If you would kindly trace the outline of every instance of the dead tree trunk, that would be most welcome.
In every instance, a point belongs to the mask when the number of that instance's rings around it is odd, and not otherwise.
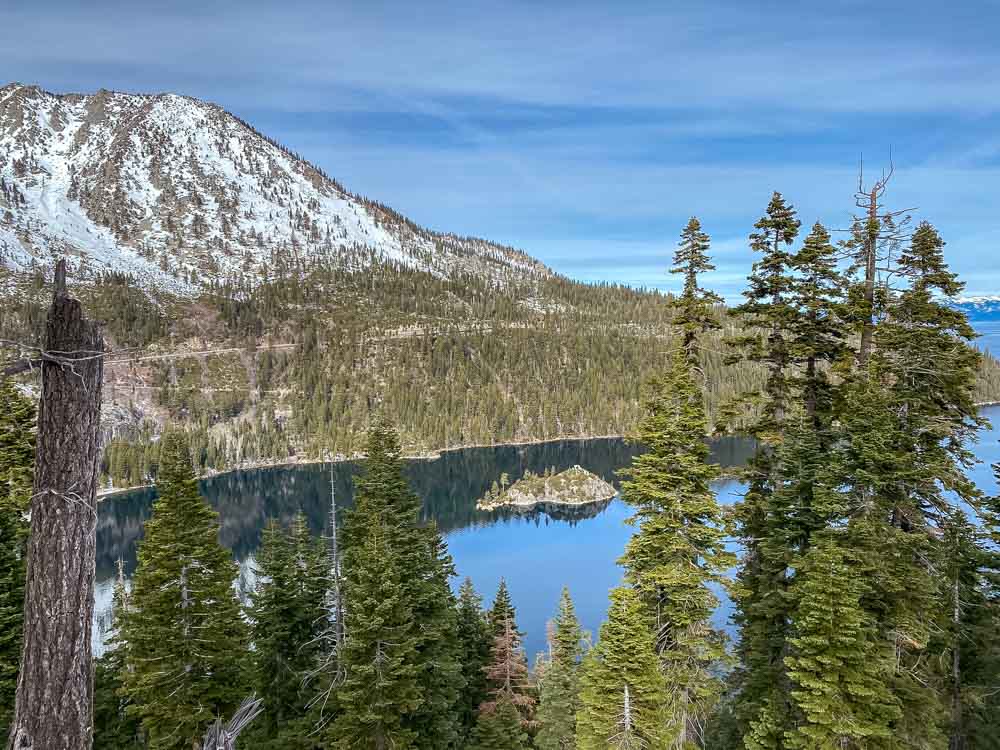
[[[878,210],[878,203],[881,195],[880,188],[884,191],[884,183],[878,183],[868,194],[867,216],[863,234],[862,250],[865,276],[863,299],[863,320],[861,338],[857,359],[859,367],[863,369],[867,364],[871,354],[874,337],[875,324],[874,320],[877,252],[880,225]]]
[[[854,240],[857,245],[854,255],[854,261],[865,273],[859,312],[861,320],[860,342],[856,359],[859,370],[865,370],[875,348],[875,336],[877,323],[879,274],[884,274],[886,280],[880,283],[888,284],[887,280],[892,274],[892,250],[907,237],[906,228],[909,222],[908,209],[888,212],[883,205],[883,197],[895,171],[890,156],[890,166],[871,187],[866,189],[863,184],[863,169],[859,175],[858,189],[855,195],[856,206],[864,211],[863,215],[855,217]]]
[[[22,659],[9,745],[10,750],[79,750],[92,747],[93,687],[91,636],[95,567],[96,489],[99,454],[99,420],[103,366],[103,341],[98,327],[84,317],[80,302],[67,295],[64,260],[56,268],[54,297],[48,316],[41,370],[42,380],[28,552]]]

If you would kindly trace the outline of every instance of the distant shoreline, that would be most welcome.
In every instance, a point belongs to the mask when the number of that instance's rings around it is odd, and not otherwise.
[[[403,455],[403,459],[409,461],[431,461],[440,459],[444,454],[471,449],[527,446],[561,442],[578,442],[590,440],[624,439],[628,436],[622,434],[568,436],[544,439],[532,439],[504,442],[472,444],[434,450],[418,453]],[[358,453],[350,456],[339,455],[329,458],[297,458],[275,461],[259,461],[219,471],[211,471],[199,476],[199,480],[217,477],[241,471],[250,471],[269,468],[279,468],[334,463],[343,463],[362,460],[365,455]],[[153,483],[127,487],[100,489],[97,493],[98,500],[153,487]],[[975,403],[978,408],[986,408],[1000,406],[1000,400]]]
[[[562,442],[578,442],[593,440],[626,439],[624,434],[568,436],[544,439],[532,439],[504,442],[471,444],[433,450],[421,453],[404,454],[401,458],[407,461],[434,461],[449,453],[472,449],[528,446]],[[271,468],[279,468],[353,462],[363,460],[365,454],[358,453],[348,456],[342,455],[326,458],[294,458],[286,460],[266,461],[258,461],[218,471],[214,470],[197,476],[199,480],[218,477],[233,473]],[[143,489],[153,488],[154,484],[148,483],[134,486],[99,489],[97,493],[98,500]]]

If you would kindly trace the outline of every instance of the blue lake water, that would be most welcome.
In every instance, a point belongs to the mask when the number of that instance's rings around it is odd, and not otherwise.
[[[1000,321],[985,321],[972,323],[974,327],[981,337],[976,341],[976,345],[983,350],[988,351],[995,357],[1000,358]]]
[[[529,658],[545,648],[546,622],[553,616],[562,586],[569,586],[584,626],[595,634],[605,614],[608,590],[620,583],[622,572],[616,563],[632,530],[625,522],[630,510],[618,499],[590,510],[559,514],[476,511],[475,502],[504,471],[515,481],[528,470],[538,473],[549,467],[561,470],[577,464],[617,484],[616,471],[629,463],[636,450],[621,440],[610,439],[468,449],[446,453],[436,460],[409,462],[407,469],[411,485],[423,500],[423,517],[435,520],[444,532],[460,578],[470,577],[488,605],[503,575],[512,593]],[[331,472],[339,503],[351,504],[351,479],[358,468],[352,463],[240,471],[202,481],[201,490],[220,514],[222,542],[233,550],[250,585],[253,556],[265,521],[271,517],[286,521],[302,509],[315,532],[321,534],[329,505]],[[98,569],[96,631],[98,639],[106,627],[116,559],[122,558],[129,573],[134,566],[136,549],[154,497],[152,491],[143,490],[108,498],[101,503],[98,526]],[[985,429],[975,450],[981,462],[971,473],[982,490],[996,492],[990,465],[1000,461],[1000,431]],[[745,441],[730,439],[713,444],[714,459],[724,466],[742,465],[751,449]],[[716,486],[721,501],[728,504],[740,496],[743,487],[736,481],[722,481]],[[724,601],[716,617],[718,624],[725,625],[729,610]],[[1000,406],[986,409],[985,415],[1000,422]]]

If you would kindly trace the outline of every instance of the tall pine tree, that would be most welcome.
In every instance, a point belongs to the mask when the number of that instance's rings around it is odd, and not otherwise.
[[[674,746],[674,737],[666,730],[664,712],[668,697],[661,673],[646,606],[636,591],[630,588],[619,588],[612,591],[607,621],[601,627],[598,642],[585,659],[581,679],[581,703],[577,723],[577,749],[582,750],[631,750],[638,747],[647,750],[664,750]]]
[[[251,726],[246,739],[258,748],[312,748],[311,733],[304,720],[311,695],[306,689],[307,678],[320,658],[321,635],[325,625],[325,601],[327,578],[327,557],[323,542],[311,535],[302,512],[296,514],[286,531],[274,520],[265,527],[256,561],[258,579],[249,613],[253,651],[251,656],[253,685],[257,695],[264,701],[265,711]]]
[[[743,293],[747,300],[733,312],[748,316],[748,322],[762,331],[762,335],[751,334],[736,342],[743,350],[745,359],[765,365],[767,372],[761,419],[755,430],[759,437],[766,438],[780,430],[789,397],[787,379],[790,355],[787,331],[798,315],[790,298],[794,283],[792,274],[793,256],[789,249],[798,234],[801,223],[797,218],[793,207],[788,204],[780,193],[774,192],[765,214],[754,226],[755,230],[749,237],[751,249],[760,254],[748,279],[748,289]]]
[[[522,727],[530,731],[535,728],[535,707],[537,702],[531,682],[525,654],[521,644],[521,636],[514,618],[515,612],[505,583],[502,579],[491,612],[493,638],[489,661],[485,669],[487,698],[480,706],[479,724],[487,719],[506,703],[514,706],[520,715]]]
[[[725,571],[732,566],[736,558],[725,550],[723,519],[711,484],[719,475],[718,467],[708,462],[707,427],[701,395],[691,375],[691,366],[682,349],[675,350],[667,376],[653,384],[646,401],[646,412],[634,437],[647,448],[623,473],[622,498],[636,510],[630,521],[639,531],[629,540],[622,560],[627,578],[646,608],[669,697],[664,716],[669,732],[677,738],[678,746],[700,743],[702,728],[723,688],[717,670],[726,655],[723,635],[711,626],[711,616],[718,602],[710,586],[723,584]]]
[[[186,441],[179,433],[168,433],[162,440],[157,488],[158,495],[140,547],[129,607],[123,609],[122,635],[128,645],[122,679],[130,714],[139,717],[150,748],[189,748],[203,736],[205,729],[217,716],[229,716],[246,694],[245,663],[248,634],[232,584],[238,571],[231,555],[219,542],[218,517],[199,493]]]
[[[341,665],[348,676],[338,695],[343,713],[331,730],[342,744],[363,735],[366,727],[383,727],[375,732],[378,742],[399,742],[423,749],[456,747],[461,735],[457,706],[464,685],[457,639],[457,619],[449,579],[454,573],[452,561],[436,526],[419,524],[420,502],[405,480],[398,436],[390,424],[382,419],[369,430],[364,471],[356,480],[356,509],[349,514],[344,528],[345,622],[346,637]],[[378,660],[382,652],[396,652],[398,688],[386,693],[381,692]],[[377,604],[373,589],[387,596],[386,632],[379,630],[379,614],[366,609]],[[388,562],[381,571],[378,559],[369,558],[376,547]],[[378,692],[378,700],[364,704],[372,690]],[[389,713],[397,713],[398,728]],[[391,575],[395,580],[380,580]]]
[[[791,281],[789,304],[798,313],[790,317],[788,329],[790,358],[798,367],[791,380],[800,395],[805,411],[820,434],[830,420],[833,407],[833,391],[830,376],[832,366],[844,359],[848,351],[847,339],[849,323],[846,308],[847,279],[838,267],[838,252],[831,242],[830,233],[817,221],[801,248],[788,261],[795,274]]]
[[[416,734],[407,721],[421,704],[417,651],[420,638],[403,581],[405,576],[402,556],[392,540],[394,534],[388,514],[377,515],[353,536],[347,559],[345,587],[346,636],[341,655],[346,677],[337,694],[339,711],[329,730],[330,746],[345,750],[404,750],[415,747]],[[363,513],[366,505],[362,499],[356,512]]]
[[[27,518],[33,479],[35,410],[33,404],[20,394],[12,382],[5,379],[0,382],[0,736],[4,737],[12,717],[22,643],[26,550],[28,530]]]
[[[699,275],[715,269],[708,254],[710,243],[709,236],[703,232],[699,220],[693,216],[682,232],[680,241],[674,255],[671,273],[683,275],[682,293],[675,303],[676,313],[673,322],[682,332],[682,345],[690,362],[696,367],[699,361],[697,346],[698,338],[707,331],[720,328],[720,324],[713,310],[713,305],[722,301],[719,296],[699,285]]]
[[[482,607],[481,597],[476,591],[470,578],[466,578],[460,587],[457,605],[457,639],[459,644],[462,673],[465,683],[457,708],[459,715],[462,736],[467,738],[475,725],[480,705],[486,700],[487,694],[486,674],[485,670],[489,661],[492,645],[492,633]]]
[[[550,639],[550,655],[545,664],[539,687],[540,698],[537,716],[539,728],[534,744],[538,750],[572,750],[575,746],[576,717],[579,705],[579,679],[580,661],[583,656],[583,633],[568,590],[564,587]]]

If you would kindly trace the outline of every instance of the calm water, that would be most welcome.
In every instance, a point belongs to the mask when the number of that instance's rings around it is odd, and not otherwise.
[[[509,512],[488,513],[475,510],[475,502],[504,471],[515,481],[528,470],[538,473],[551,466],[559,470],[578,464],[617,485],[616,470],[628,464],[635,450],[618,439],[470,449],[446,453],[435,461],[413,461],[406,466],[411,484],[423,501],[423,517],[435,519],[444,532],[461,580],[469,575],[488,604],[502,575],[507,578],[530,657],[544,648],[545,623],[554,613],[562,585],[569,586],[585,627],[595,633],[605,614],[608,590],[620,583],[622,571],[616,563],[632,530],[624,523],[629,510],[618,500],[568,516],[540,512],[516,514]],[[315,533],[322,533],[330,497],[331,467],[339,503],[351,504],[351,479],[358,467],[351,463],[238,472],[202,481],[201,490],[220,514],[222,542],[234,551],[248,586],[252,581],[252,556],[267,518],[286,520],[302,509]],[[137,546],[154,497],[153,491],[137,491],[101,502],[98,527],[96,636],[105,629],[116,560],[121,556],[129,573],[134,567]],[[1000,430],[985,430],[976,451],[982,463],[972,471],[976,483],[985,491],[996,491],[990,465],[1000,461]],[[745,441],[730,439],[713,444],[714,459],[725,466],[740,465],[749,456],[750,446]],[[737,481],[723,481],[716,487],[722,502],[731,503],[743,490]],[[1000,424],[1000,407],[990,407],[985,414]],[[729,608],[724,601],[716,618],[725,625]]]
[[[986,322],[976,322],[972,324],[981,337],[976,341],[976,345],[982,349],[988,351],[995,357],[1000,357],[1000,321],[990,321]]]
[[[445,534],[459,574],[456,585],[468,575],[487,602],[491,601],[501,576],[505,576],[518,610],[519,626],[526,632],[525,647],[530,656],[544,647],[545,623],[554,613],[563,584],[569,586],[586,627],[596,632],[606,609],[608,590],[619,583],[622,574],[616,563],[632,530],[624,523],[628,510],[618,499],[584,511],[515,513],[510,511],[484,512],[476,510],[475,503],[504,471],[515,481],[527,471],[539,473],[550,467],[562,470],[578,464],[617,485],[616,470],[629,464],[636,450],[618,438],[463,450],[444,453],[439,459],[408,462],[407,471],[411,486],[423,500],[423,518],[434,519]],[[352,478],[359,468],[351,462],[237,472],[201,481],[201,491],[220,514],[222,543],[233,550],[248,585],[252,580],[252,558],[267,518],[288,521],[299,509],[305,513],[314,532],[322,533],[329,507],[331,469],[339,504],[352,505]],[[141,490],[108,498],[100,503],[97,536],[96,636],[106,629],[117,558],[123,559],[127,574],[134,570],[137,548],[155,496],[153,490]],[[739,439],[726,439],[713,444],[714,459],[725,466],[741,465],[750,453],[749,443]],[[737,482],[724,482],[719,489],[726,496],[739,491]]]

